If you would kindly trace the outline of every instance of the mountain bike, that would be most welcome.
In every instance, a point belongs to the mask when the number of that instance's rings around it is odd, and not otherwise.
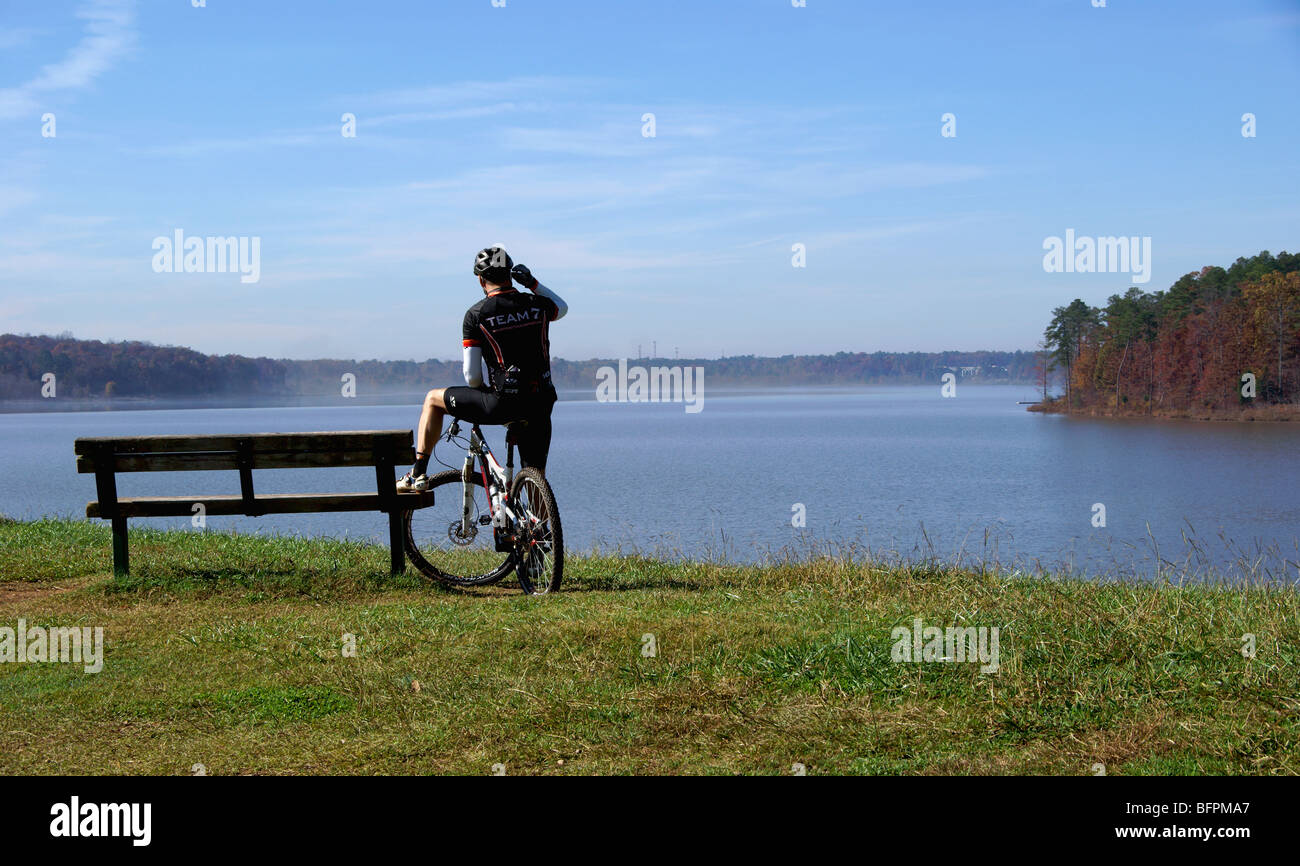
[[[462,469],[451,468],[430,477],[434,504],[404,513],[405,549],[412,563],[426,576],[458,588],[494,584],[514,571],[525,593],[539,596],[559,590],[563,571],[562,529],[554,494],[544,475],[532,466],[513,473],[517,431],[526,421],[507,424],[507,461],[504,467],[496,460],[477,423],[473,425],[467,439],[460,436],[460,419],[454,419],[443,439],[467,450]]]

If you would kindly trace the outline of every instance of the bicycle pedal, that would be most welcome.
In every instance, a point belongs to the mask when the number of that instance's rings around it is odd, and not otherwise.
[[[478,519],[479,524],[483,526],[488,526],[491,522],[491,515],[481,515]]]

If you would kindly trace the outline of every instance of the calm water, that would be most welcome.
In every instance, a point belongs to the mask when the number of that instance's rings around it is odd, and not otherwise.
[[[816,542],[911,556],[964,556],[1026,567],[1067,567],[1086,574],[1152,574],[1155,544],[1166,561],[1223,567],[1263,557],[1274,577],[1296,581],[1300,522],[1300,425],[1223,424],[1070,419],[1029,413],[1014,401],[1034,397],[1029,387],[963,387],[956,399],[942,399],[936,387],[709,394],[702,412],[688,415],[680,404],[608,404],[566,400],[557,405],[549,476],[558,496],[570,549],[608,548],[753,560],[788,546],[803,551]],[[73,439],[82,436],[412,428],[418,417],[418,406],[349,405],[333,407],[175,409],[76,413],[0,414],[0,512],[16,517],[81,514],[94,495],[93,478],[74,472]],[[386,525],[378,513],[208,519],[212,528],[381,539]],[[120,495],[239,493],[235,472],[129,474],[119,477]],[[371,490],[372,469],[268,470],[254,475],[263,492]],[[437,455],[458,466],[461,454],[442,444]],[[1105,505],[1106,527],[1093,527],[1095,503]],[[798,505],[806,509],[806,527],[791,526]],[[188,529],[188,518],[147,521]],[[500,430],[492,431],[493,448],[500,448]],[[1201,553],[1183,540],[1194,535]]]

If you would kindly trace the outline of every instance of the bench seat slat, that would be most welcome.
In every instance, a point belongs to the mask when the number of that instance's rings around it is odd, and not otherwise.
[[[207,516],[236,516],[246,514],[243,498],[237,495],[216,495],[212,496],[180,496],[120,498],[118,502],[119,513],[123,518],[146,517],[192,516],[194,504],[203,504]],[[321,494],[266,494],[256,496],[255,503],[262,513],[269,514],[365,511],[381,511],[380,496],[376,493],[325,493]],[[433,492],[396,494],[396,500],[400,509],[419,508],[433,504]],[[86,516],[90,518],[101,517],[99,502],[89,502],[86,508]]]

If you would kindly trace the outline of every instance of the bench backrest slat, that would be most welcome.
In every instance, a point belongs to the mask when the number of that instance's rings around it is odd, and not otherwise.
[[[374,466],[377,461],[398,465],[415,460],[411,430],[395,431],[349,431],[313,433],[193,436],[156,436],[123,438],[101,437],[77,439],[74,444],[78,473],[95,473],[102,461],[111,459],[113,472],[230,470],[317,467]],[[248,463],[241,462],[241,452],[248,454]]]

